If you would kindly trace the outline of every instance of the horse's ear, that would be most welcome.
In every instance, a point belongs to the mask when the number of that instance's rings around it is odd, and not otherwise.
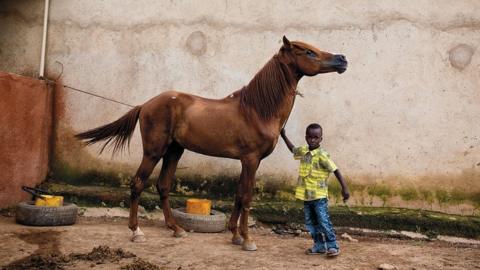
[[[283,36],[283,44],[285,48],[290,49],[292,46],[290,42],[286,37],[287,36]]]

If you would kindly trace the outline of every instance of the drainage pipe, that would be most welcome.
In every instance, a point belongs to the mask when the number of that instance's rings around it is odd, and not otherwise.
[[[40,68],[39,76],[42,80],[44,76],[45,58],[46,45],[47,31],[48,20],[49,4],[49,0],[45,0],[44,20],[43,34],[42,41],[41,57]]]

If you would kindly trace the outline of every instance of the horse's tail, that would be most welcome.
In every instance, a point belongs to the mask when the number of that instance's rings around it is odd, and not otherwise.
[[[117,120],[109,124],[92,129],[75,135],[76,139],[84,140],[87,145],[93,144],[100,141],[107,140],[99,152],[102,153],[106,146],[113,140],[114,146],[113,151],[113,155],[118,151],[123,149],[126,143],[130,144],[130,140],[136,125],[139,115],[142,106],[136,106],[126,114]]]

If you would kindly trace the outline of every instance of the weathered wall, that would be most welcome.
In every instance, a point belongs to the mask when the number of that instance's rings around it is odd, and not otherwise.
[[[324,128],[324,145],[361,195],[358,203],[373,194],[394,205],[401,199],[442,202],[457,197],[456,209],[473,209],[464,203],[480,202],[480,81],[478,75],[480,64],[480,1],[368,1],[210,1],[206,4],[194,1],[104,1],[58,1],[51,1],[47,62],[47,73],[55,77],[60,71],[58,61],[64,64],[63,80],[65,84],[131,104],[140,104],[163,91],[175,89],[212,98],[223,97],[245,85],[279,48],[284,34],[292,40],[303,40],[324,50],[346,54],[350,64],[346,73],[303,78],[298,87],[306,98],[298,98],[286,129],[295,144],[303,143],[304,127],[311,122],[320,122]],[[57,137],[57,159],[77,169],[112,169],[131,173],[140,161],[141,142],[137,131],[133,138],[130,153],[114,159],[107,153],[97,158],[98,147],[83,149],[71,139],[71,134],[113,121],[128,111],[127,107],[64,88],[58,100],[59,119]],[[0,69],[23,74],[30,74],[39,60],[43,1],[2,1],[0,15],[1,42]],[[239,172],[238,162],[206,157],[187,152],[180,163],[181,173],[211,175]],[[281,141],[273,154],[262,162],[259,174],[263,179],[294,179],[297,164],[291,159],[285,146]]]
[[[52,92],[43,81],[4,72],[0,72],[0,125],[1,129],[0,136],[0,208],[11,206],[21,201],[27,200],[31,196],[21,190],[21,185],[35,186],[42,182],[47,176],[51,136],[52,110]]]

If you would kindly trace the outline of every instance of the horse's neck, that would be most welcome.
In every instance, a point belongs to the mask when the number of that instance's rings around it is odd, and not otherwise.
[[[293,94],[286,97],[283,102],[282,106],[280,108],[278,116],[279,117],[277,121],[280,128],[280,129],[284,127],[286,124],[293,108],[296,97],[296,86],[295,89],[292,89]]]
[[[282,64],[282,69],[285,75],[290,81],[290,88],[285,92],[290,93],[284,97],[283,103],[280,107],[279,112],[279,117],[278,121],[279,121],[280,128],[283,128],[288,120],[288,119],[293,108],[297,93],[297,87],[298,83],[302,76],[297,75],[295,71],[291,69],[294,68],[286,64]]]

